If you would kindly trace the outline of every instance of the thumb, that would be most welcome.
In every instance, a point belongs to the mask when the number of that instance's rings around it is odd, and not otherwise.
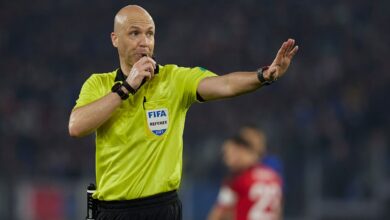
[[[277,67],[275,66],[270,66],[270,67],[264,77],[267,80],[273,80],[277,77],[276,75],[277,71]]]

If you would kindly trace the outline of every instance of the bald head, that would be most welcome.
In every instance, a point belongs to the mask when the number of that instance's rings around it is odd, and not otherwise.
[[[152,18],[148,12],[143,8],[137,5],[128,5],[119,10],[115,17],[114,24],[114,32],[117,32],[127,28],[128,27],[132,24],[140,24],[153,25],[154,28],[154,22]]]
[[[125,75],[129,73],[133,65],[137,62],[144,56],[153,57],[154,47],[155,27],[153,19],[147,11],[141,7],[136,5],[129,5],[119,10],[115,17],[114,25],[114,29],[111,35],[112,44],[118,51],[121,68]]]

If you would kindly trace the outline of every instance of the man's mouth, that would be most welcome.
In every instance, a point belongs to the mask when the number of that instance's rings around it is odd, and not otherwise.
[[[152,57],[152,54],[148,52],[144,51],[135,51],[135,53],[133,53],[133,58],[134,62],[136,62],[141,59],[141,58],[145,56],[150,57]]]
[[[148,55],[145,53],[135,53],[134,56],[135,60],[137,60],[137,61],[143,57]]]
[[[142,56],[140,57],[146,56],[150,56],[150,53],[147,51],[137,51],[134,53],[138,56]]]

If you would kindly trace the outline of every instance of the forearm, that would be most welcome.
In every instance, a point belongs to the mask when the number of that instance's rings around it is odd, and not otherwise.
[[[227,88],[226,94],[230,97],[238,96],[247,93],[251,92],[261,87],[261,83],[259,81],[257,76],[257,72],[232,72],[222,77],[226,77],[226,84]]]
[[[241,95],[247,93],[251,92],[261,87],[261,83],[258,79],[256,72],[234,72],[221,76],[211,77],[203,79],[199,85],[198,90],[199,95],[205,100],[210,101],[208,100],[213,100],[233,97]]]
[[[109,93],[109,94],[96,101],[84,106],[77,108],[73,110],[70,116],[69,125],[69,134],[74,137],[81,137],[89,134],[94,131],[111,117],[112,114],[118,106],[120,106],[122,99],[115,93]]]
[[[233,219],[233,215],[232,210],[231,208],[223,208],[217,205],[215,205],[209,213],[207,219],[208,220],[231,220]]]
[[[219,99],[228,98],[251,92],[259,88],[265,84],[269,84],[283,76],[287,70],[290,64],[292,59],[298,50],[298,46],[295,46],[295,40],[289,39],[283,43],[271,65],[260,74],[261,84],[257,72],[234,72],[223,76],[211,77],[206,78],[201,81],[197,89],[197,93],[206,101]]]

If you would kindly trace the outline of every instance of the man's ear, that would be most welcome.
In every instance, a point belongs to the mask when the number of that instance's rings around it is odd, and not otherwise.
[[[111,34],[111,38],[113,46],[116,48],[118,47],[118,38],[115,32],[112,32]]]

